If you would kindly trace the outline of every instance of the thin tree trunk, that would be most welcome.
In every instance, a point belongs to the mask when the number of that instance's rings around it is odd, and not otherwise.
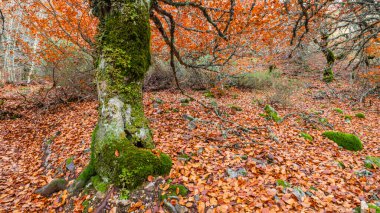
[[[329,43],[328,39],[328,35],[324,33],[321,33],[321,42],[319,43],[317,42],[320,47],[322,52],[326,59],[326,61],[327,63],[323,73],[323,80],[328,83],[328,82],[332,82],[334,79],[334,73],[333,69],[336,59],[334,54],[332,50],[328,48]]]
[[[31,83],[31,78],[33,74],[35,66],[35,59],[36,61],[35,56],[37,51],[39,39],[38,41],[38,38],[36,34],[33,47],[33,53],[32,58],[31,65],[27,78],[27,82],[28,84]]]

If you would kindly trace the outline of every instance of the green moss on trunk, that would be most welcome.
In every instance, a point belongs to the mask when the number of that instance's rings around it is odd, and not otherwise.
[[[331,67],[327,67],[329,68],[325,68],[323,75],[323,81],[324,81],[328,83],[332,82],[334,79],[334,75],[333,71]]]
[[[331,66],[335,63],[336,58],[333,52],[334,51],[332,51],[329,49],[327,49],[326,52],[325,56],[326,56],[327,63],[330,67]]]
[[[322,33],[321,37],[322,41],[320,44],[320,46],[324,55],[326,59],[327,65],[323,73],[323,81],[327,82],[328,83],[332,82],[334,80],[334,76],[333,67],[336,60],[336,57],[334,53],[331,49],[328,48],[328,44],[329,40],[328,41],[329,36],[328,34]]]
[[[118,186],[130,189],[134,188],[140,184],[150,175],[163,175],[169,173],[172,165],[170,157],[164,154],[157,156],[150,151],[154,146],[148,120],[144,115],[142,86],[145,73],[147,72],[151,62],[150,42],[149,5],[142,0],[93,0],[91,4],[95,14],[100,18],[98,41],[99,58],[97,62],[98,69],[97,78],[99,97],[99,119],[98,124],[93,133],[91,149],[91,162],[78,179],[88,180],[90,176],[99,175],[92,181],[98,184],[104,182],[113,183]],[[100,190],[105,188],[100,184]]]
[[[139,148],[133,145],[127,138],[123,139],[117,138],[109,138],[102,141],[103,146],[97,146],[94,152],[95,153],[94,162],[96,172],[104,179],[105,179],[109,182],[115,183],[115,185],[124,187],[130,189],[135,187],[142,183],[148,175],[163,175],[169,173],[172,165],[170,158],[164,154],[157,156],[152,153],[151,150]]]

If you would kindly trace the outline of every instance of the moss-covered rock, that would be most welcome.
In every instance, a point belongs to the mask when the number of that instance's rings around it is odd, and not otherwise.
[[[321,124],[324,125],[328,125],[329,123],[328,119],[326,118],[322,118],[322,117],[318,119]]]
[[[300,137],[302,137],[306,140],[313,141],[313,137],[309,134],[304,132],[301,132],[300,135]]]
[[[367,156],[364,162],[365,163],[365,167],[368,168],[372,169],[376,167],[379,168],[380,168],[380,157]]]
[[[339,108],[334,108],[333,110],[338,113],[340,114],[344,114],[343,110]]]
[[[356,116],[355,117],[363,119],[365,118],[365,114],[363,113],[358,113],[354,115]]]
[[[186,104],[187,104],[191,102],[192,101],[194,101],[190,98],[183,98],[179,100],[181,102],[179,103]]]
[[[232,105],[228,105],[229,108],[235,111],[242,111],[242,108],[239,106],[231,104]]]
[[[344,118],[346,122],[350,122],[352,120],[352,116],[350,115],[345,115]]]
[[[265,117],[268,120],[272,120],[276,122],[280,122],[282,119],[278,114],[276,110],[272,107],[270,105],[266,105],[264,108],[265,114],[261,114],[261,116]]]
[[[324,136],[333,141],[345,149],[352,151],[359,151],[363,149],[363,145],[359,138],[355,135],[347,133],[330,131],[327,131],[323,133],[323,137]]]

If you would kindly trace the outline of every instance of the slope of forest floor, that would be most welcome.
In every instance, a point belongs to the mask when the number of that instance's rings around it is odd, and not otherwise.
[[[216,99],[206,98],[202,92],[190,92],[196,99],[206,103],[212,102],[222,113],[219,117],[211,110],[207,110],[194,101],[186,102],[178,91],[147,92],[144,99],[147,115],[151,121],[157,148],[173,156],[173,168],[169,176],[164,178],[175,184],[182,184],[188,188],[190,193],[176,201],[192,212],[251,212],[256,209],[265,212],[283,211],[288,212],[310,211],[347,212],[361,205],[361,201],[377,204],[380,198],[380,168],[369,169],[364,167],[365,156],[380,156],[379,106],[380,102],[376,97],[367,98],[367,105],[358,104],[353,106],[346,100],[337,96],[351,87],[337,81],[328,87],[318,80],[310,80],[304,88],[300,89],[290,97],[292,105],[286,108],[275,107],[281,117],[285,118],[283,122],[275,123],[260,116],[264,106],[259,104],[263,94],[257,92],[230,90],[226,95]],[[19,115],[0,121],[0,212],[16,210],[22,212],[63,211],[67,198],[67,191],[59,192],[48,198],[33,194],[35,190],[57,177],[64,177],[70,179],[77,176],[88,162],[91,133],[97,120],[97,101],[62,104],[45,108],[29,107],[16,92],[23,88],[7,85],[1,89],[0,98],[6,98],[5,109]],[[322,136],[323,132],[331,129],[356,134],[363,142],[365,150],[358,152],[347,151]],[[84,208],[82,204],[86,199],[90,200],[92,195],[81,195],[76,198],[72,208],[79,212]],[[299,136],[302,131],[313,136],[312,142]],[[353,115],[360,112],[365,113],[365,118],[358,118]],[[67,165],[68,159],[73,159],[75,169]],[[352,115],[351,123],[346,121],[343,115]],[[334,108],[340,108],[345,114],[337,113]],[[140,210],[145,213],[144,206],[139,205]]]

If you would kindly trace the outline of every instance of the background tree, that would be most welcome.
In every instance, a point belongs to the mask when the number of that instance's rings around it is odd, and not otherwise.
[[[4,32],[5,20],[5,18],[1,9],[0,7],[0,17],[1,25],[0,30],[1,28],[0,35],[0,43],[1,41],[1,36]]]
[[[293,31],[291,43],[298,47],[303,43],[307,43],[311,40],[316,40],[325,56],[327,61],[327,67],[330,67],[332,55],[327,53],[336,53],[337,58],[347,60],[347,67],[354,71],[360,68],[364,68],[363,72],[365,73],[369,71],[370,60],[378,57],[379,51],[374,50],[379,43],[380,21],[379,10],[380,12],[380,2],[371,0],[323,1],[312,1],[300,0],[297,5],[295,3],[292,12],[297,14],[297,11],[303,11],[294,17],[298,17],[294,22],[293,27]],[[325,79],[332,79],[334,74],[330,71],[331,77]],[[378,65],[372,64],[371,66],[376,69]],[[321,33],[312,33],[320,30]],[[352,76],[355,76],[355,72],[352,72]]]

